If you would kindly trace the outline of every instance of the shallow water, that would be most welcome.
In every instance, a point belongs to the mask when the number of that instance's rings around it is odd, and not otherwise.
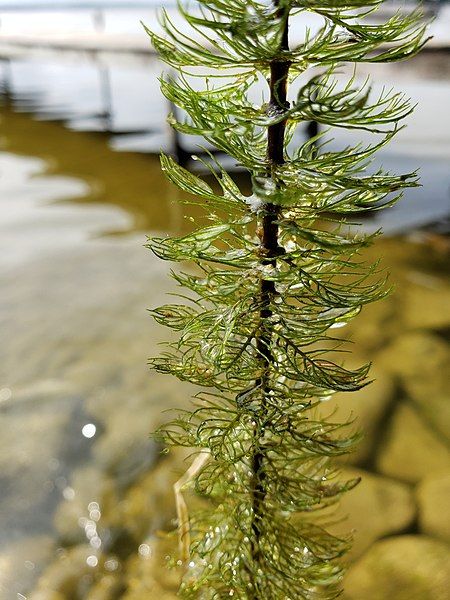
[[[108,136],[100,132],[72,132],[61,123],[33,119],[15,107],[2,109],[0,168],[0,327],[2,334],[0,354],[0,599],[29,597],[33,600],[172,598],[178,576],[163,571],[164,555],[170,552],[170,542],[160,541],[158,530],[172,528],[174,514],[171,485],[184,468],[178,456],[163,460],[148,435],[165,417],[161,410],[185,404],[189,392],[184,385],[148,372],[145,358],[155,353],[164,334],[148,317],[145,310],[164,301],[164,293],[173,289],[167,277],[168,268],[143,247],[146,232],[178,233],[189,227],[177,202],[178,193],[162,176],[156,156],[113,152]],[[444,600],[447,587],[435,573],[445,572],[440,556],[449,532],[432,518],[449,488],[440,482],[449,473],[447,387],[450,282],[448,268],[448,239],[427,231],[378,242],[370,256],[382,256],[399,291],[388,300],[368,310],[348,331],[356,343],[356,354],[361,360],[374,359],[377,383],[349,403],[341,397],[341,410],[357,414],[368,435],[355,460],[365,479],[344,508],[350,515],[349,527],[357,530],[348,597],[356,599],[402,598],[395,588],[381,596],[366,588],[365,561],[378,547],[378,540],[386,536],[405,544],[412,554],[423,544],[432,543],[431,584],[425,575],[423,591],[413,595],[418,566],[411,558],[410,564],[389,572],[389,581],[400,580],[410,598]],[[406,155],[406,166],[422,158],[432,171],[420,198],[442,193],[448,160],[444,134],[434,124],[427,141],[428,164],[408,137],[394,153],[393,163]],[[446,85],[430,89],[429,103],[436,93],[448,94]],[[410,208],[394,219],[397,224],[415,212]],[[429,124],[423,111],[420,123],[422,129]],[[387,571],[380,572],[376,580],[383,582]]]
[[[55,145],[62,134],[50,122],[59,121],[70,129],[84,133],[92,133],[91,137],[74,137],[67,140],[69,150],[60,157],[66,171],[71,172],[81,162],[87,162],[74,146],[91,140],[99,148],[99,139],[107,140],[111,148],[124,153],[122,158],[110,153],[106,161],[104,144],[101,159],[83,167],[82,177],[90,177],[96,163],[102,172],[114,163],[117,179],[112,193],[116,202],[120,194],[129,198],[125,202],[146,204],[148,189],[136,194],[124,190],[124,181],[120,176],[120,165],[130,163],[129,153],[152,153],[150,157],[142,157],[143,174],[125,186],[157,185],[161,191],[163,204],[172,192],[166,183],[151,182],[152,177],[162,180],[157,168],[157,160],[153,155],[161,151],[174,152],[174,138],[166,122],[166,115],[170,108],[159,93],[155,93],[162,66],[158,60],[151,56],[134,59],[105,61],[97,57],[73,57],[60,61],[51,57],[25,58],[4,62],[0,76],[0,84],[6,92],[13,112],[9,112],[3,126],[7,132],[20,128],[20,113],[33,114],[38,122],[33,123],[30,153],[42,156],[48,143],[50,153],[57,152]],[[446,53],[436,53],[414,59],[414,65],[376,66],[369,68],[374,80],[373,95],[379,94],[384,87],[401,89],[416,107],[414,114],[389,146],[379,152],[372,168],[382,166],[395,172],[409,173],[419,169],[422,186],[405,191],[406,201],[373,216],[364,226],[370,231],[381,227],[390,234],[399,233],[446,219],[450,213],[450,117],[445,107],[450,104],[450,78]],[[348,132],[335,128],[328,136],[334,140],[329,147],[353,144],[358,140],[365,142],[375,141],[369,134]],[[182,135],[178,141],[189,153],[199,152],[198,141]],[[38,131],[45,131],[47,121],[55,135],[41,144]],[[141,205],[140,223],[133,226],[146,227],[146,208]],[[153,213],[152,218],[164,218],[168,211],[163,210]],[[23,131],[22,149],[26,152],[27,131]],[[306,138],[301,128],[296,143]],[[106,190],[102,197],[111,197],[111,190]],[[361,72],[361,84],[366,73]]]

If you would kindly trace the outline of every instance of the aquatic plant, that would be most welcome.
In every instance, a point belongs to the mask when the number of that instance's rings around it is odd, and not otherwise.
[[[385,89],[375,98],[367,81],[361,85],[354,72],[347,76],[340,73],[343,64],[397,62],[415,54],[423,44],[424,25],[419,12],[392,16],[385,22],[370,20],[382,2],[378,0],[203,0],[192,10],[178,6],[192,33],[179,29],[166,12],[162,12],[163,36],[149,31],[152,43],[164,61],[178,73],[161,79],[162,93],[187,116],[184,120],[168,119],[177,132],[199,136],[234,159],[250,174],[254,193],[246,196],[213,155],[199,159],[217,182],[213,186],[162,154],[161,165],[168,178],[204,209],[208,220],[183,238],[150,238],[149,247],[160,259],[191,264],[185,271],[175,270],[172,277],[184,290],[181,304],[169,304],[152,311],[156,320],[179,333],[160,357],[150,360],[153,368],[198,386],[191,410],[181,410],[160,432],[166,444],[191,448],[198,458],[177,485],[181,550],[185,572],[179,594],[187,598],[230,598],[275,600],[337,598],[342,578],[342,561],[351,540],[334,535],[329,525],[331,506],[358,481],[341,481],[334,459],[350,452],[358,437],[351,423],[339,423],[320,408],[332,393],[357,391],[367,384],[368,364],[352,370],[343,365],[347,346],[333,331],[356,316],[364,305],[385,296],[384,276],[361,259],[360,250],[374,238],[347,231],[345,220],[362,211],[376,211],[393,204],[407,186],[417,185],[416,174],[394,175],[383,169],[370,169],[371,156],[391,140],[413,107],[402,94]],[[332,127],[369,131],[380,139],[336,149],[327,145]],[[320,17],[321,27],[306,30],[303,42],[290,45],[289,30],[305,12]],[[189,481],[208,502],[205,510],[189,515],[180,491]],[[314,120],[324,129],[312,139],[297,143],[296,128]],[[255,103],[254,96],[264,88],[261,102]],[[297,91],[288,100],[288,86]]]

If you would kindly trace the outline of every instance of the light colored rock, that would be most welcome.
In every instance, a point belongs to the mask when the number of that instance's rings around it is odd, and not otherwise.
[[[34,592],[33,591],[32,596],[28,597],[33,599],[31,600],[66,600],[66,596],[62,595],[61,593],[50,590],[39,590],[41,591]]]
[[[419,331],[412,331],[404,334],[396,338],[388,347],[378,354],[377,364],[383,367],[387,370],[400,377],[403,381],[407,381],[411,377],[415,378],[419,376],[417,372],[420,366],[420,373],[426,379],[431,377],[448,362],[449,354],[449,350],[447,344],[438,336],[427,332]]]
[[[450,520],[448,517],[448,509],[450,505],[450,470],[427,477],[419,484],[417,490],[417,496],[419,507],[419,517],[420,527],[423,532],[431,536],[441,539],[450,543]]]
[[[406,326],[412,328],[440,329],[447,328],[450,324],[450,285],[442,278],[437,277],[427,273],[414,271],[407,274],[410,285],[402,285],[400,300],[401,300],[401,317]]]
[[[0,513],[0,528],[5,537],[18,530],[30,535],[33,528],[41,532],[46,521],[50,526],[52,506],[56,495],[55,483],[60,458],[64,448],[71,423],[71,413],[77,404],[77,399],[73,397],[61,396],[59,392],[40,385],[36,381],[36,391],[27,390],[13,395],[12,401],[0,407],[0,472],[1,476]]]
[[[360,556],[378,539],[386,535],[397,533],[407,528],[412,522],[415,516],[416,509],[412,492],[407,485],[357,469],[349,468],[343,471],[341,478],[350,480],[360,477],[361,481],[355,488],[343,495],[339,505],[338,514],[345,520],[334,529],[336,533],[344,535],[352,532],[353,538],[353,546],[349,556],[350,560],[354,560]]]
[[[28,596],[28,600],[47,600],[47,596],[42,594],[59,594],[64,598],[85,598],[93,585],[96,577],[101,567],[100,560],[98,565],[94,562],[90,562],[95,558],[96,554],[89,545],[80,545],[60,552],[57,558],[45,569],[38,582],[36,589]],[[52,600],[54,596],[49,595],[48,598]]]
[[[65,489],[67,498],[59,504],[54,517],[54,526],[62,542],[71,545],[87,542],[85,520],[92,520],[93,503],[97,503],[101,516],[98,525],[99,530],[104,527],[103,523],[108,523],[110,514],[113,514],[119,501],[118,494],[114,480],[96,468],[89,466],[77,470],[73,475],[69,486]]]
[[[137,548],[143,538],[158,530],[172,530],[175,516],[175,501],[173,485],[183,471],[182,452],[171,452],[168,456],[161,460],[158,465],[139,480],[127,490],[122,499],[111,514],[109,518],[110,525],[125,532],[128,539],[132,540]]]
[[[99,579],[89,592],[85,599],[86,600],[115,600],[121,598],[124,590],[124,584],[121,575],[117,574],[105,574]]]
[[[408,482],[415,483],[434,472],[438,472],[450,468],[450,453],[447,447],[426,423],[423,417],[409,404],[402,402],[397,409],[389,425],[376,462],[378,470],[384,475]]]
[[[106,430],[96,444],[93,452],[95,463],[103,470],[112,474],[119,485],[126,486],[131,484],[144,472],[150,468],[157,458],[158,448],[154,441],[150,439],[150,433],[154,428],[155,421],[148,418],[138,410],[132,416],[125,414],[125,410],[120,410],[110,419]]]
[[[356,392],[335,394],[329,401],[321,405],[321,413],[325,415],[332,414],[332,420],[336,422],[343,422],[355,420],[353,427],[363,433],[363,438],[359,443],[354,452],[344,459],[346,463],[361,464],[369,458],[374,444],[378,426],[383,416],[394,396],[394,386],[392,376],[387,372],[374,368],[370,374],[370,378],[374,380],[371,384]]]
[[[377,363],[383,366],[399,378],[401,385],[409,397],[420,409],[426,419],[444,436],[450,439],[450,387],[448,383],[450,368],[450,348],[443,339],[436,335],[417,331],[405,334],[398,338],[378,356]]]
[[[154,537],[148,539],[141,545],[137,554],[129,559],[126,568],[127,578],[126,582],[127,588],[122,600],[141,600],[145,598],[154,598],[160,600],[176,600],[182,574],[178,568],[168,568],[168,558],[173,556],[176,552],[176,542],[174,537],[168,538],[158,538]]]
[[[54,541],[48,536],[36,536],[38,537],[27,538],[14,542],[9,543],[8,546],[0,551],[0,598],[5,599],[16,598],[18,594],[26,595],[30,589],[42,570],[51,559],[54,548]]]
[[[371,354],[386,345],[389,341],[392,335],[398,332],[398,322],[396,318],[396,306],[397,296],[393,294],[387,299],[380,300],[364,306],[360,314],[345,327],[336,331],[338,337],[351,340],[354,344],[353,348],[357,350],[361,349],[366,353]]]
[[[94,458],[99,467],[111,473],[123,487],[130,485],[142,474],[148,471],[156,460],[159,448],[150,435],[167,419],[167,415],[162,411],[179,406],[191,395],[182,393],[183,388],[171,379],[155,374],[150,374],[147,369],[137,368],[130,364],[124,371],[121,386],[114,390],[100,390],[90,395],[86,403],[86,408],[93,417],[103,425],[103,431],[93,449]],[[142,367],[142,352],[140,357],[136,357],[136,364]],[[124,403],[123,388],[127,389],[127,397]]]
[[[422,536],[401,536],[383,540],[376,542],[363,558],[350,568],[344,582],[345,593],[343,597],[347,600],[448,600],[450,587],[450,547],[445,543]]]
[[[77,470],[70,483],[70,499],[63,501],[57,509],[54,520],[54,524],[62,543],[73,545],[87,542],[94,526],[98,537],[107,544],[125,540],[131,547],[139,545],[142,539],[154,531],[163,528],[171,530],[175,516],[175,502],[173,485],[187,467],[183,462],[184,452],[172,451],[168,456],[160,457],[158,464],[127,489],[120,489],[115,480],[93,467],[88,467]]]
[[[17,405],[11,404],[6,407],[1,407],[0,432],[1,445],[0,450],[0,470],[2,477],[18,480],[25,479],[35,486],[35,490],[41,487],[38,483],[45,475],[51,471],[48,466],[49,461],[58,453],[64,437],[64,427],[69,423],[70,417],[66,410],[57,411],[55,408],[59,401],[67,407],[68,401],[64,402],[64,398],[43,396],[39,394],[31,394],[25,398],[22,395]],[[13,455],[15,460],[10,460]]]

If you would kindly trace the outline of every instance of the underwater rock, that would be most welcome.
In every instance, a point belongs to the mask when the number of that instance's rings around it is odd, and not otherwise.
[[[411,284],[403,283],[401,291],[401,317],[406,326],[410,328],[440,329],[444,329],[450,326],[450,285],[441,277],[439,278],[426,273],[416,272],[409,272],[407,277]]]
[[[52,470],[49,463],[58,453],[64,439],[64,429],[70,421],[70,412],[55,409],[59,402],[63,402],[63,398],[57,397],[43,397],[39,394],[31,394],[27,399],[22,398],[17,402],[1,408],[0,435],[2,446],[8,452],[0,452],[0,471],[3,478],[10,478],[17,481],[25,480],[34,494],[40,492],[43,483]],[[10,460],[13,455],[15,460]],[[21,497],[28,494],[24,493]]]
[[[89,545],[84,544],[65,549],[60,548],[55,559],[45,570],[39,579],[35,590],[28,596],[28,600],[82,600],[117,600],[122,597],[124,589],[123,574],[120,563],[112,554],[103,556],[98,552],[94,551]]]
[[[13,598],[20,597],[19,594],[25,596],[36,580],[39,576],[41,571],[51,559],[54,547],[54,541],[48,536],[35,536],[37,537],[26,538],[13,542],[9,543],[6,548],[0,549],[0,598]]]
[[[387,408],[394,398],[394,387],[392,376],[385,371],[375,368],[370,373],[370,378],[375,380],[369,385],[354,393],[337,393],[327,402],[321,405],[321,415],[333,414],[331,420],[338,422],[344,422],[348,420],[355,420],[353,427],[362,432],[363,438],[359,443],[354,451],[344,459],[346,463],[356,464],[360,465],[369,458],[374,444],[379,424]]]
[[[142,415],[139,429],[133,425],[133,418],[127,417],[121,411],[110,423],[108,428],[97,442],[93,452],[95,462],[102,469],[108,472],[117,480],[117,484],[123,487],[133,483],[139,475],[149,469],[155,461],[157,452],[157,446],[149,437],[149,432],[152,424]],[[124,429],[124,422],[128,424]]]
[[[122,382],[120,387],[115,390],[107,389],[103,393],[91,394],[86,403],[86,408],[102,425],[104,430],[93,448],[94,460],[100,467],[115,477],[121,486],[127,486],[134,482],[141,474],[147,472],[157,459],[157,455],[160,448],[150,436],[167,418],[163,411],[180,405],[180,398],[187,397],[182,392],[182,385],[154,374],[150,375],[146,369],[134,369],[130,367],[126,376],[127,380]],[[135,360],[139,364],[142,360],[142,355]],[[124,401],[124,387],[127,391],[126,401]]]
[[[396,305],[397,297],[393,295],[387,299],[375,302],[364,306],[361,314],[352,321],[344,328],[336,330],[337,337],[349,339],[354,343],[354,347],[362,350],[369,354],[379,350],[387,344],[393,335],[398,332],[398,321],[396,315]]]
[[[399,377],[402,381],[406,381],[411,377],[418,377],[417,371],[419,366],[420,375],[425,378],[434,375],[448,359],[449,355],[449,349],[447,344],[438,336],[429,332],[413,331],[404,334],[398,337],[386,348],[377,355],[377,364]]]
[[[445,472],[437,474],[424,478],[417,488],[417,497],[419,505],[419,521],[421,530],[428,535],[438,538],[450,543],[450,520],[444,516],[448,514],[448,508],[450,505],[450,469]]]
[[[54,517],[54,526],[62,542],[68,545],[79,544],[87,541],[86,531],[90,521],[96,523],[100,519],[99,527],[104,527],[103,523],[108,523],[108,515],[114,512],[119,500],[115,482],[95,467],[89,466],[75,470],[67,488],[63,492],[66,498],[59,504]]]
[[[33,531],[42,532],[46,526],[50,527],[51,513],[59,495],[56,484],[61,472],[61,460],[71,424],[71,402],[75,399],[40,389],[38,384],[35,392],[13,393],[12,402],[0,407],[0,468],[1,484],[0,507],[0,528],[5,538],[17,531],[23,531],[29,536]]]
[[[443,339],[436,335],[419,331],[407,333],[398,338],[388,348],[378,355],[377,361],[397,377],[408,396],[419,408],[425,418],[443,435],[450,439],[450,396],[448,382],[448,374],[450,370],[450,348]]]
[[[169,455],[161,457],[156,467],[147,473],[126,490],[122,496],[120,501],[110,513],[107,523],[117,537],[116,545],[120,544],[123,548],[128,545],[130,549],[134,550],[149,536],[160,530],[174,530],[175,510],[175,498],[173,488],[175,482],[187,468],[182,460],[185,453],[178,451],[172,451]],[[115,551],[121,551],[118,546]]]
[[[430,428],[419,412],[412,406],[406,402],[402,402],[397,409],[390,422],[378,456],[376,462],[378,470],[384,475],[405,481],[415,483],[434,472],[442,471],[450,468],[450,453],[446,444],[440,439],[438,434]]]
[[[423,536],[400,536],[383,540],[377,542],[368,550],[367,554],[351,567],[344,581],[345,592],[344,596],[345,600],[448,600],[448,592],[450,588],[450,547],[445,543]]]
[[[343,495],[339,504],[338,515],[345,519],[334,531],[344,535],[350,532],[353,534],[353,545],[349,556],[350,560],[354,560],[360,556],[378,539],[386,535],[397,533],[407,528],[412,522],[415,516],[416,509],[412,492],[407,485],[357,469],[344,469],[341,477],[345,480],[361,477],[361,481],[355,488]]]
[[[121,600],[141,600],[145,598],[154,598],[160,600],[176,600],[181,576],[180,568],[168,568],[168,562],[177,551],[175,536],[165,537],[153,537],[146,540],[140,546],[137,554],[129,559],[126,570],[127,576],[127,589]]]
[[[122,597],[124,590],[124,583],[121,575],[109,573],[102,576],[94,585],[86,596],[85,600],[116,600]]]
[[[28,600],[53,600],[55,593],[59,594],[64,598],[85,599],[95,580],[97,567],[99,560],[96,554],[88,544],[83,545],[75,546],[69,549],[59,551],[56,559],[45,569],[38,582],[36,589],[28,596]]]
[[[39,590],[41,591],[33,592],[32,596],[27,597],[32,599],[33,600],[67,600],[65,596],[58,592],[49,590]]]

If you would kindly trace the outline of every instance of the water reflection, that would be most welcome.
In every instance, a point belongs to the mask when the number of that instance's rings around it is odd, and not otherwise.
[[[111,150],[106,136],[100,133],[72,133],[59,123],[42,121],[31,119],[25,114],[18,113],[4,106],[1,116],[1,141],[3,149],[18,154],[37,156],[46,159],[45,170],[47,174],[71,176],[79,179],[84,191],[74,193],[76,203],[103,204],[114,205],[126,210],[126,215],[132,215],[132,223],[126,223],[127,217],[123,218],[120,226],[109,225],[105,224],[104,231],[115,232],[124,232],[132,230],[175,231],[183,225],[183,219],[177,202],[178,192],[167,180],[161,172],[158,157],[132,153],[117,154]],[[67,197],[68,193],[63,191],[59,197]]]

